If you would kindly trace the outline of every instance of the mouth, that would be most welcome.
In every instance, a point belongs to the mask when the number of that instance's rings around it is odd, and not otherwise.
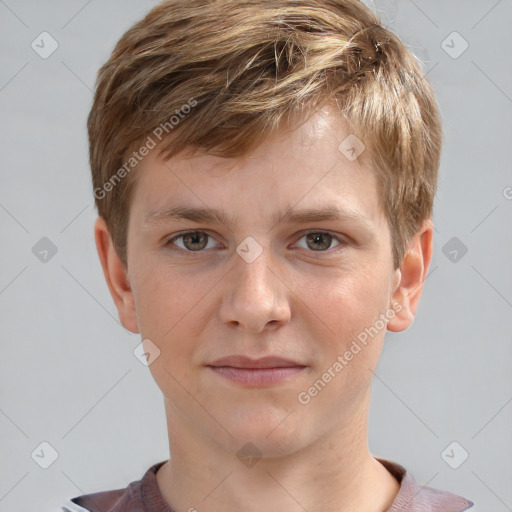
[[[249,358],[245,356],[231,356],[219,359],[206,366],[219,376],[236,383],[244,385],[248,387],[261,387],[270,386],[285,382],[290,380],[305,370],[307,366],[292,360],[272,356],[255,359]]]

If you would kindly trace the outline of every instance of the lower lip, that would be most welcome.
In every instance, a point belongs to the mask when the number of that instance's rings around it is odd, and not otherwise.
[[[267,368],[238,368],[226,366],[209,366],[210,369],[219,375],[232,381],[252,387],[270,386],[290,380],[306,368],[303,366]]]

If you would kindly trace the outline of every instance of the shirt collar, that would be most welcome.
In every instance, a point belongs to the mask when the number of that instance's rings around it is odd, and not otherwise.
[[[157,484],[156,474],[158,470],[166,461],[162,461],[155,464],[148,469],[141,480],[130,483],[127,488],[81,496],[72,500],[74,504],[82,505],[92,512],[141,512],[175,512],[164,499]],[[400,489],[392,504],[386,512],[433,512],[442,510],[444,512],[464,512],[473,506],[473,502],[463,497],[450,492],[419,485],[411,474],[401,464],[380,458],[376,458],[397,480],[400,484]]]

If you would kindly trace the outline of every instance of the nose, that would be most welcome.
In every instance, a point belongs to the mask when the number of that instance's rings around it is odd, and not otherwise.
[[[274,329],[289,321],[291,315],[288,297],[291,292],[284,282],[282,275],[275,260],[270,257],[270,250],[265,248],[255,260],[249,263],[235,253],[235,268],[227,275],[227,283],[224,289],[220,311],[221,320],[228,326],[259,333],[267,329]]]

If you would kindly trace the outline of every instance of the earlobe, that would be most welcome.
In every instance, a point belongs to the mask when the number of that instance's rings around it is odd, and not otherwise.
[[[433,227],[431,219],[424,221],[421,227],[410,241],[401,265],[395,272],[395,278],[391,304],[395,304],[394,309],[396,312],[395,316],[388,322],[387,327],[388,331],[398,332],[406,330],[414,321],[415,315],[421,296],[428,269],[432,258],[433,240]],[[400,304],[400,308],[397,308],[396,303]]]
[[[108,228],[104,219],[98,216],[94,226],[94,231],[96,246],[106,282],[117,309],[121,323],[125,328],[131,332],[136,333],[140,332],[137,321],[133,293],[127,275],[127,269],[119,257],[112,242]]]

